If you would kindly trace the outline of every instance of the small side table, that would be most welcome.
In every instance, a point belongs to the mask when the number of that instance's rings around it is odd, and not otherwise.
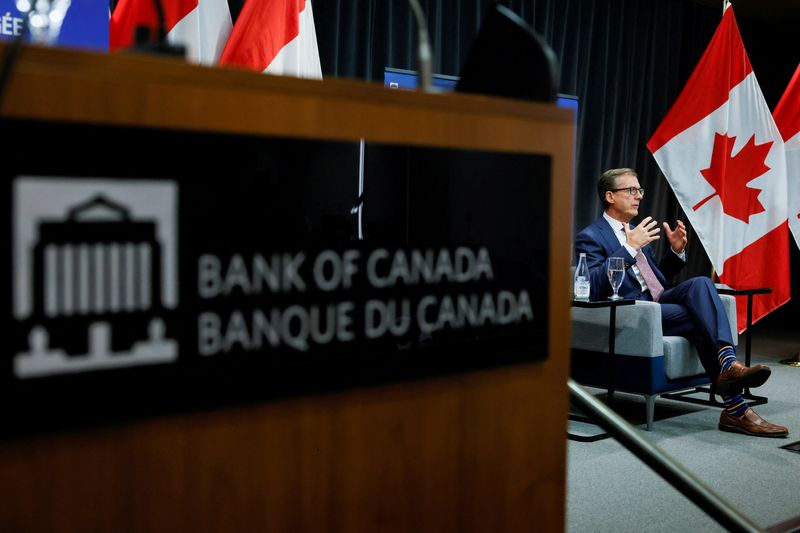
[[[636,304],[634,299],[621,299],[617,300],[579,301],[572,301],[573,307],[590,308],[609,308],[609,356],[607,390],[607,404],[610,406],[613,400],[615,381],[616,354],[615,351],[616,311],[617,307]],[[596,435],[586,436],[568,433],[568,439],[583,442],[592,442],[604,439],[610,436],[608,433],[601,433]],[[569,419],[575,421],[593,423],[590,419],[582,415],[570,414]]]
[[[717,287],[718,293],[736,296],[747,296],[746,326],[745,339],[745,365],[750,367],[751,348],[752,310],[753,299],[754,295],[761,294],[770,294],[773,289],[764,287],[756,288],[742,288],[738,289],[723,287]],[[745,387],[743,393],[744,398],[751,401],[751,405],[758,405],[768,403],[768,398],[751,394],[749,387]]]

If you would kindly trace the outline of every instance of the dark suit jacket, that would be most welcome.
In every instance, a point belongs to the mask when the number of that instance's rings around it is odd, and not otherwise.
[[[590,274],[591,286],[591,296],[593,300],[605,298],[613,293],[607,275],[607,258],[612,257],[622,257],[627,265],[626,276],[619,290],[619,294],[625,298],[642,299],[641,287],[630,267],[635,264],[635,260],[624,246],[620,244],[608,222],[601,216],[598,220],[584,229],[577,235],[575,244],[576,262],[579,253],[586,253]],[[686,263],[670,250],[657,262],[651,245],[641,249],[659,280],[665,288],[669,287],[667,280],[671,279]]]

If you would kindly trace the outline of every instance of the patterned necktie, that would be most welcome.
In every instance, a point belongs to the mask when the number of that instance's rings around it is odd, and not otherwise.
[[[659,281],[641,250],[637,252],[635,257],[636,265],[651,295],[654,302],[657,302],[664,291],[664,287]]]

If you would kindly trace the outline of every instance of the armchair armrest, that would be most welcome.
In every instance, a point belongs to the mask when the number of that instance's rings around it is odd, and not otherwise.
[[[616,311],[616,341],[615,350],[617,354],[650,357],[663,356],[663,336],[660,307],[657,303],[646,301],[638,301],[633,305],[619,307]],[[571,311],[572,323],[572,348],[600,352],[608,352],[609,318],[609,308],[594,309],[573,307]]]
[[[664,344],[660,306],[656,303],[648,301],[637,301],[635,305],[616,308],[616,342],[615,349],[617,354],[650,357],[656,357],[664,354]],[[572,327],[572,348],[598,352],[608,352],[609,316],[609,308],[581,308],[573,307],[571,311]],[[738,344],[736,300],[733,296],[719,295],[726,312],[731,329],[734,345]]]

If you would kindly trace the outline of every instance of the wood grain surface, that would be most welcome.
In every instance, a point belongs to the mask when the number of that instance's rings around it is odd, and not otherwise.
[[[568,347],[569,265],[572,171],[573,124],[571,112],[546,105],[455,94],[445,95],[404,92],[348,80],[307,81],[191,66],[174,60],[134,55],[105,55],[30,48],[23,51],[0,103],[1,116],[39,120],[339,140],[365,139],[382,142],[548,154],[554,158],[551,212],[550,344],[548,358],[540,362],[208,411],[143,419],[122,424],[0,441],[0,531],[27,531],[288,531],[559,531],[564,529]]]

